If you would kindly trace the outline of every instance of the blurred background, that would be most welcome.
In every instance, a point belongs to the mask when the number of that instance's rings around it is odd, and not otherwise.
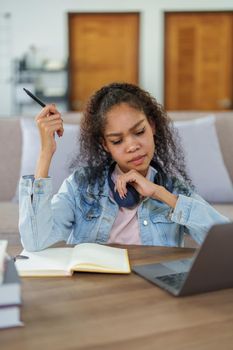
[[[47,103],[56,103],[61,111],[81,111],[90,94],[104,84],[114,81],[125,81],[137,84],[149,91],[169,110],[232,110],[233,103],[233,0],[204,0],[200,1],[188,0],[73,0],[0,0],[0,117],[7,117],[22,115],[34,115],[40,108],[24,92],[22,88],[26,87]]]

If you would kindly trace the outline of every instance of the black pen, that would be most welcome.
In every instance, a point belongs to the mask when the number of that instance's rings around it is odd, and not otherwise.
[[[25,88],[22,89],[28,94],[26,95],[28,95],[34,100],[41,106],[44,107],[46,106],[45,103],[42,102],[39,98],[34,95],[28,90]]]
[[[28,90],[25,88],[22,89],[28,94],[26,95],[28,95],[41,106],[44,107],[47,105],[39,99],[39,98],[34,95]],[[63,133],[63,131],[61,135],[58,130],[57,132],[56,132],[59,137],[61,137]],[[52,111],[51,114],[53,114]],[[63,118],[62,121],[63,123]]]
[[[20,254],[18,255],[17,255],[13,257],[13,261],[14,261],[22,259],[30,259],[28,258],[30,257],[26,256]]]

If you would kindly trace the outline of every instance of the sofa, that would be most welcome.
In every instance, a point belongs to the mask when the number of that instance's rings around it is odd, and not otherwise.
[[[0,155],[0,238],[6,238],[10,240],[12,234],[18,231],[18,214],[17,191],[17,183],[22,169],[21,165],[23,144],[23,138],[21,125],[22,121],[22,117],[10,117],[6,118],[0,118],[0,140],[1,140]],[[213,112],[215,120],[215,124],[218,140],[223,161],[230,180],[230,185],[232,189],[233,177],[233,111]],[[192,121],[197,120],[203,120],[211,114],[208,112],[178,112],[172,111],[167,114],[177,123],[185,126],[189,125],[189,133],[191,128],[191,136],[193,131]],[[219,199],[214,196],[213,206],[220,212],[233,220],[233,201],[230,196],[225,202],[223,197]],[[72,112],[63,115],[64,125],[78,125],[82,114]],[[191,147],[191,151],[196,149],[196,145],[199,144],[199,136],[196,136]],[[26,150],[24,146],[24,152],[29,151],[31,147],[28,144]],[[33,119],[29,119],[31,123],[35,124]],[[202,125],[199,125],[200,129],[202,133]],[[199,168],[197,173],[202,173]],[[231,190],[224,189],[227,193]],[[205,188],[208,188],[208,180]],[[192,245],[192,241],[186,244]],[[198,135],[201,133],[197,130]],[[189,135],[188,141],[191,139]],[[33,139],[31,144],[33,144]]]

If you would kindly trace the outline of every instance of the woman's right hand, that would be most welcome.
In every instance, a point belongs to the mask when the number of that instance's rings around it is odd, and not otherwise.
[[[55,105],[51,104],[44,107],[40,113],[36,118],[37,125],[39,130],[41,143],[41,148],[35,172],[35,178],[47,178],[52,157],[56,149],[55,132],[60,137],[62,136],[64,131],[63,126],[63,121],[60,114],[57,109]]]
[[[56,143],[55,138],[54,136],[56,132],[59,137],[61,137],[62,136],[64,131],[63,126],[63,121],[61,117],[61,115],[54,104],[49,104],[51,105],[46,105],[38,115],[36,119],[37,126],[39,130],[41,143],[41,153],[46,155],[52,157],[52,156],[56,150]]]

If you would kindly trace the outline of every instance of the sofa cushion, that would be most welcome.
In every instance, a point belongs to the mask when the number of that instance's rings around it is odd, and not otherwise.
[[[233,130],[233,113],[230,119],[228,114],[223,114],[216,118],[216,127],[220,145],[222,152],[224,161],[227,168],[233,184]]]
[[[66,177],[68,177],[71,172],[69,168],[71,162],[73,157],[79,153],[79,145],[78,141],[79,133],[79,124],[64,124],[64,135],[59,139],[56,135],[57,149],[52,159],[50,167],[49,174],[52,178],[53,188],[53,193],[58,192],[59,188]],[[34,174],[40,147],[39,133],[34,120],[26,118],[21,118],[22,144],[22,154],[21,163],[20,176]],[[17,200],[18,196],[18,191],[17,189],[15,198],[13,198]]]
[[[232,138],[233,132],[233,111],[225,111],[221,112],[215,111],[211,114],[214,114],[216,118],[216,129],[224,161],[232,182],[233,184],[233,136]],[[169,111],[168,114],[173,121],[186,120],[190,120],[205,117],[210,114],[209,112],[187,111]]]
[[[0,195],[0,201],[10,201],[14,196],[16,192],[18,182],[20,175],[21,158],[22,148],[22,137],[20,125],[20,121],[21,117],[16,116],[12,117],[0,117],[0,138],[1,142],[0,153],[0,182],[1,186]],[[82,113],[75,112],[69,113],[65,113],[62,115],[65,124],[78,124],[82,116]],[[34,118],[29,118],[30,120],[34,122]]]
[[[195,186],[197,192],[205,199],[210,202],[233,202],[233,186],[229,175],[224,163],[220,148],[215,126],[215,117],[213,116],[206,117],[187,121],[176,121],[174,124],[178,131],[181,138],[181,141],[184,151],[187,168],[187,171]]]

